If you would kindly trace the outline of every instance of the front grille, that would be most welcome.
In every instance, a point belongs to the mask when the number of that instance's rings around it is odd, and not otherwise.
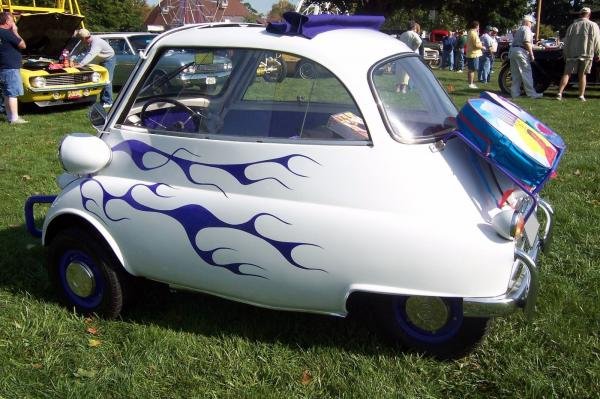
[[[85,72],[87,73],[71,74],[60,74],[48,76],[46,78],[46,86],[58,86],[73,85],[92,82],[92,76],[93,72]]]

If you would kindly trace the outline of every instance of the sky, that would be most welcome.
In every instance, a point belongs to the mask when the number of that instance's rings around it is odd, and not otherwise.
[[[242,0],[242,2],[249,2],[255,10],[256,9],[259,13],[266,14],[270,11],[273,4],[277,2],[277,0]],[[154,5],[158,4],[159,0],[147,0],[147,4]],[[296,0],[292,0],[289,2],[296,4]]]

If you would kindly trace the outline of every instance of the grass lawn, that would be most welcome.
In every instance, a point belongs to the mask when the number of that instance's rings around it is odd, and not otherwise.
[[[43,269],[44,249],[25,231],[21,206],[31,193],[56,193],[55,177],[61,170],[56,154],[57,143],[68,132],[92,132],[84,109],[60,109],[25,114],[30,124],[15,127],[0,122],[0,252],[0,398],[41,397],[75,398],[94,397],[261,397],[319,397],[417,397],[570,397],[574,398],[599,397],[600,386],[600,89],[590,89],[585,104],[577,101],[575,92],[563,102],[554,101],[552,87],[544,100],[518,99],[517,103],[562,134],[569,147],[556,179],[545,188],[544,195],[557,210],[553,250],[542,258],[541,286],[536,318],[528,325],[520,313],[493,322],[487,340],[472,354],[457,361],[442,362],[401,351],[384,343],[369,327],[369,317],[345,320],[321,316],[271,311],[243,305],[203,295],[150,293],[142,303],[115,321],[81,317],[60,306]],[[480,93],[466,88],[466,73],[436,72],[458,106]],[[491,83],[489,89],[497,92],[497,83]]]

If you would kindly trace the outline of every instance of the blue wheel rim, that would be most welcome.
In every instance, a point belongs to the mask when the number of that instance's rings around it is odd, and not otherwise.
[[[401,329],[411,338],[418,341],[429,344],[438,344],[448,340],[455,336],[459,330],[463,322],[462,299],[458,298],[442,298],[448,307],[449,315],[447,323],[441,328],[434,332],[424,330],[414,325],[410,320],[406,311],[406,302],[409,297],[398,297],[394,302],[394,315]]]
[[[101,302],[103,298],[105,286],[104,279],[100,270],[96,264],[88,255],[81,251],[77,250],[70,250],[63,254],[59,261],[59,278],[63,289],[66,294],[68,299],[79,308],[90,311],[95,309]],[[86,265],[92,271],[95,282],[95,288],[91,295],[87,297],[82,297],[73,292],[67,281],[66,275],[67,267],[74,262],[78,262]]]

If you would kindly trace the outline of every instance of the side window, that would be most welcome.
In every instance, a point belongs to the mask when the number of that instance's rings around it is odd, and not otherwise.
[[[112,38],[114,39],[107,39],[108,44],[112,47],[117,55],[131,55],[133,54],[127,43],[125,39],[116,39]]]
[[[256,75],[247,87],[240,100],[230,111],[226,117],[225,134],[237,136],[251,136],[303,140],[368,141],[369,136],[361,114],[353,99],[343,84],[329,71],[314,61],[285,53],[266,53],[260,60]],[[228,119],[237,123],[227,122]]]
[[[129,106],[129,111],[117,122],[127,126],[147,129],[149,133],[195,135],[228,140],[313,140],[339,142],[369,142],[369,136],[361,114],[353,99],[343,84],[326,69],[313,61],[290,54],[255,49],[193,48],[171,48],[163,50],[146,73]]]

